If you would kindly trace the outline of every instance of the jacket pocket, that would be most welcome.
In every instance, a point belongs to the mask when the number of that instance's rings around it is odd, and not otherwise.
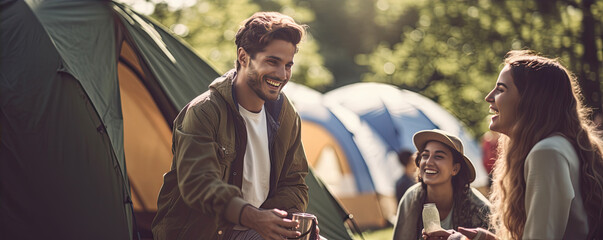
[[[218,144],[218,149],[216,150],[218,154],[218,160],[221,168],[222,174],[222,179],[226,179],[228,171],[229,171],[232,161],[233,161],[235,156],[235,152],[233,148],[220,144]]]

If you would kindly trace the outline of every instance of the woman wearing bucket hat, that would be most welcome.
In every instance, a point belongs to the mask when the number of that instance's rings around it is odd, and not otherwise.
[[[418,183],[408,189],[400,201],[398,209],[398,217],[394,230],[394,240],[405,239],[419,239],[422,235],[423,223],[422,214],[424,203],[435,203],[439,214],[442,228],[447,229],[455,229],[459,226],[467,226],[487,228],[490,209],[488,200],[478,191],[468,185],[475,179],[475,170],[472,163],[464,154],[462,142],[459,138],[441,130],[434,129],[417,132],[412,139],[418,152],[418,156],[415,161],[418,168]]]

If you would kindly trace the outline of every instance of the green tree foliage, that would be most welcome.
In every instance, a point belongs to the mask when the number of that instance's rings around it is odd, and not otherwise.
[[[418,92],[436,101],[459,118],[478,136],[487,130],[488,107],[483,98],[494,86],[505,53],[512,49],[531,49],[550,57],[559,57],[580,80],[588,104],[596,109],[601,109],[600,82],[603,75],[601,64],[603,57],[603,1],[585,0],[347,0],[120,0],[127,2],[144,2],[154,6],[151,16],[180,35],[221,72],[232,68],[235,57],[234,36],[241,21],[257,11],[278,11],[294,17],[298,21],[309,25],[309,34],[296,57],[293,80],[323,92],[358,81],[384,82]]]
[[[307,8],[293,4],[291,0],[257,1],[239,0],[169,1],[155,0],[147,3],[152,4],[153,9],[150,17],[166,26],[175,33],[179,35],[195,49],[199,55],[203,57],[221,74],[234,67],[234,62],[236,58],[236,47],[234,43],[236,33],[242,21],[258,11],[278,11],[293,17],[297,22],[304,23],[311,21],[314,17],[313,12]],[[318,88],[332,84],[333,77],[330,71],[325,68],[322,56],[318,53],[319,49],[310,29],[309,33],[303,41],[298,54],[296,55],[292,79],[293,81]],[[140,4],[140,0],[131,2]],[[173,2],[180,2],[179,6]],[[186,6],[187,2],[192,4]]]
[[[394,44],[383,42],[377,45],[371,53],[356,55],[356,63],[370,69],[363,77],[363,81],[385,82],[419,92],[435,100],[460,118],[477,134],[483,133],[487,128],[488,121],[483,120],[488,113],[488,104],[482,99],[494,86],[505,53],[512,49],[531,49],[551,57],[559,57],[578,77],[582,84],[589,105],[597,109],[601,108],[600,85],[599,80],[602,74],[599,68],[602,58],[602,42],[601,21],[603,14],[603,4],[585,1],[511,1],[477,0],[472,1],[458,0],[422,0],[409,2],[400,0],[379,0],[376,5],[397,7],[377,7],[377,11],[381,11],[375,21],[385,25],[398,19],[415,18],[410,23],[399,27],[402,31],[401,40]]]

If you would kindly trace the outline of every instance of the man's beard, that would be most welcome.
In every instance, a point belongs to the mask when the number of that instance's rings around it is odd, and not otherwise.
[[[259,75],[253,66],[251,62],[249,66],[250,68],[246,77],[247,77],[247,83],[250,88],[255,92],[258,97],[264,101],[272,101],[276,100],[280,97],[279,93],[275,98],[265,94],[262,90],[263,85],[265,80],[259,76]],[[265,74],[264,78],[269,76],[267,76]],[[267,90],[270,91],[274,91],[272,90]],[[277,79],[279,78],[274,78]]]

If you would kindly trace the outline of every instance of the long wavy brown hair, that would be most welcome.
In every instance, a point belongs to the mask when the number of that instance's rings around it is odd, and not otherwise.
[[[582,105],[582,96],[576,78],[557,60],[540,56],[531,51],[509,51],[503,63],[511,67],[511,75],[520,95],[517,111],[517,119],[516,123],[507,136],[501,137],[499,144],[499,155],[493,174],[493,190],[490,198],[493,204],[491,222],[497,234],[503,239],[521,239],[526,221],[525,196],[526,184],[524,179],[524,162],[529,152],[537,142],[555,133],[561,133],[571,142],[578,155],[580,163],[580,179],[581,193],[589,224],[589,239],[602,238],[603,230],[599,228],[603,222],[603,142],[593,123],[586,118],[592,112]]]

